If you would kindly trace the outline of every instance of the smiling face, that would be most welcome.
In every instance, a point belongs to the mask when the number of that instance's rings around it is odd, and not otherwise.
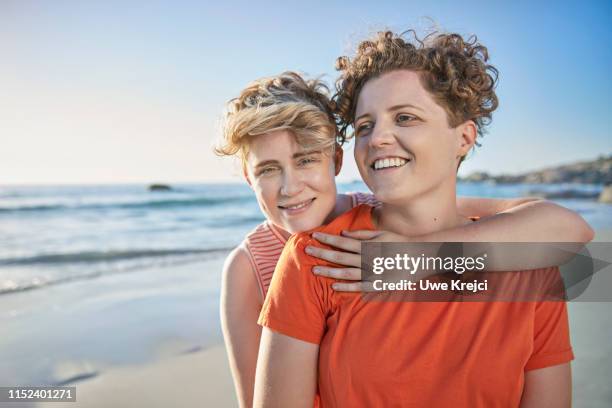
[[[355,159],[363,179],[381,202],[392,204],[402,204],[409,200],[441,188],[455,188],[456,172],[460,157],[465,155],[473,144],[476,136],[476,129],[474,123],[469,121],[455,128],[449,126],[446,111],[436,103],[427,90],[422,86],[419,76],[416,72],[407,70],[396,70],[384,74],[365,83],[359,95],[355,115]]]
[[[249,146],[246,168],[246,176],[255,193],[261,209],[271,222],[291,234],[312,229],[322,225],[334,208],[336,201],[336,192],[335,175],[339,172],[341,164],[341,152],[333,154],[331,150],[325,152],[308,150],[298,144],[294,135],[285,129],[254,137]]]

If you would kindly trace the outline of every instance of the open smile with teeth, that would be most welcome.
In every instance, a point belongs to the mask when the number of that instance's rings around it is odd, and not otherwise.
[[[287,205],[283,206],[279,205],[278,207],[285,210],[298,210],[303,208],[307,206],[315,200],[315,198],[314,198],[292,205]]]
[[[398,157],[388,158],[380,159],[376,160],[371,166],[372,169],[379,170],[395,167],[402,167],[411,160]]]

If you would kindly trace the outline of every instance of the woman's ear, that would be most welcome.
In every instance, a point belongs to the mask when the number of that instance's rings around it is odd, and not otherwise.
[[[459,159],[466,156],[472,148],[476,142],[478,134],[478,130],[476,125],[473,120],[468,120],[457,127],[458,131],[460,132],[458,141],[459,141],[458,151],[457,155]]]
[[[336,177],[340,172],[342,167],[343,161],[343,150],[340,144],[336,143],[334,147],[334,154],[335,172]]]

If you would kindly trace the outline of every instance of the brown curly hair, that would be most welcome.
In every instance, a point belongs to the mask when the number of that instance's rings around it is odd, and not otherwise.
[[[479,136],[483,135],[486,127],[491,121],[492,113],[498,106],[498,99],[495,92],[498,75],[497,68],[487,63],[489,58],[487,48],[479,43],[474,35],[466,39],[458,34],[433,33],[420,40],[413,29],[397,35],[390,31],[378,32],[374,38],[363,41],[358,45],[356,54],[352,59],[345,56],[339,57],[336,62],[336,69],[341,72],[336,84],[336,93],[333,97],[340,133],[347,138],[347,129],[353,124],[358,95],[367,81],[394,70],[405,69],[418,72],[423,86],[447,113],[449,124],[453,128],[468,120],[473,120],[477,127]],[[411,34],[413,39],[409,40],[405,34]]]
[[[304,147],[323,150],[334,147],[336,142],[340,144],[344,141],[337,129],[328,87],[321,81],[317,79],[308,80],[296,72],[288,71],[281,74],[256,80],[243,89],[238,97],[230,100],[227,104],[222,128],[222,140],[215,148],[215,153],[221,156],[239,155],[245,165],[250,143],[254,137],[280,130],[288,130],[294,134],[298,143]]]

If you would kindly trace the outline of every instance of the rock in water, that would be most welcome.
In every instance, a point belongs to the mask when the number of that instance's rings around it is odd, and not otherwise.
[[[172,189],[169,185],[161,184],[153,184],[148,187],[149,191],[171,191]]]
[[[607,185],[609,186],[604,187],[599,197],[598,201],[604,203],[612,203],[612,185]]]

